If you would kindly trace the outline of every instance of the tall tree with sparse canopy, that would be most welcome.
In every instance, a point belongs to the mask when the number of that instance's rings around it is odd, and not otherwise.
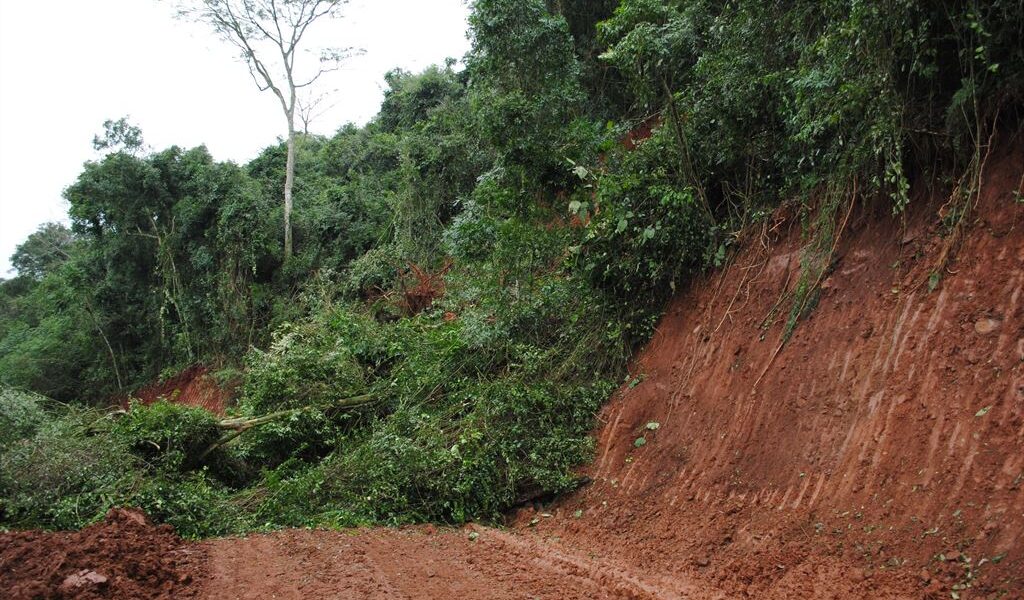
[[[299,91],[311,86],[325,74],[338,69],[342,61],[353,54],[352,48],[320,48],[314,68],[297,68],[296,59],[310,26],[320,19],[340,16],[340,10],[349,0],[184,0],[180,5],[180,16],[208,24],[226,41],[236,46],[260,91],[270,90],[279,100],[287,122],[287,157],[284,190],[284,256],[287,261],[293,253],[291,217],[293,203],[292,192],[294,181],[296,132],[295,123]]]

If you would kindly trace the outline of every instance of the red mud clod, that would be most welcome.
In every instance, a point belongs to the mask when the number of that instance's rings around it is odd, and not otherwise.
[[[0,534],[0,597],[13,599],[136,599],[141,600],[191,598],[196,596],[189,585],[202,566],[202,552],[177,538],[169,526],[153,526],[141,512],[127,509],[112,509],[103,521],[77,532],[15,532]]]

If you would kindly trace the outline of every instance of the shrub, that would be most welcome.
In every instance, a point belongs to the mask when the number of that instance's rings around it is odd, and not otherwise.
[[[202,455],[221,435],[215,417],[204,409],[174,404],[162,399],[150,405],[132,404],[128,413],[117,420],[111,431],[112,437],[138,457],[153,470],[164,472],[184,472],[198,467]]]
[[[267,351],[253,350],[247,358],[248,367],[240,407],[243,413],[256,416],[291,409],[304,409],[262,426],[242,438],[241,452],[246,459],[263,466],[273,466],[293,456],[313,461],[327,454],[353,417],[352,412],[335,408],[336,402],[367,393],[367,375],[384,360],[386,341],[373,321],[342,307],[324,311],[302,324],[286,324],[275,333],[273,342]]]
[[[47,416],[41,405],[42,397],[32,393],[4,387],[0,389],[0,453],[17,441],[31,436],[46,422]]]
[[[258,484],[238,495],[235,504],[244,508],[253,527],[262,528],[319,526],[348,527],[371,524],[364,518],[358,518],[356,507],[348,506],[332,506],[323,495],[324,473],[324,463],[310,465],[297,460],[289,460],[273,469],[265,471]]]
[[[593,446],[589,435],[594,412],[610,388],[600,385],[587,388],[540,383],[530,384],[499,378],[491,382],[467,382],[433,406],[411,404],[375,424],[369,436],[346,443],[325,467],[325,493],[336,506],[358,507],[363,518],[394,523],[429,519],[453,522],[494,518],[514,503],[519,493],[530,490],[561,492],[575,485],[570,469],[586,460]]]
[[[341,287],[342,292],[347,296],[355,298],[360,297],[371,297],[389,290],[396,280],[401,262],[399,253],[396,247],[392,245],[382,245],[372,249],[358,258],[349,263]]]
[[[33,436],[16,442],[0,455],[0,504],[4,521],[17,525],[64,529],[79,528],[102,517],[129,490],[137,483],[140,475],[136,461],[126,447],[118,439],[90,432],[95,414],[74,411],[41,425]]]
[[[363,369],[356,359],[342,330],[344,325],[333,327],[319,319],[315,322],[298,325],[286,325],[275,333],[273,342],[267,351],[254,350],[247,359],[247,375],[244,385],[243,404],[257,414],[281,409],[323,404],[358,393],[365,387]]]
[[[231,504],[231,491],[213,479],[204,470],[179,476],[158,475],[142,480],[135,490],[122,496],[121,504],[135,506],[143,510],[155,521],[170,524],[182,537],[201,538],[227,534],[246,529],[244,516]]]
[[[645,308],[656,307],[691,274],[705,265],[714,236],[713,222],[700,203],[697,191],[671,171],[676,152],[669,128],[663,126],[631,152],[621,151],[614,155],[607,171],[598,179],[597,194],[585,235],[578,249],[577,265],[596,287],[609,291],[616,298]]]

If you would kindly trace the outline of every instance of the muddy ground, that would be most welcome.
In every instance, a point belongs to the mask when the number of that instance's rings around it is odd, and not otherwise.
[[[593,483],[552,505],[521,509],[503,529],[419,527],[342,532],[295,530],[189,544],[125,511],[79,533],[17,533],[0,535],[0,598],[406,598],[560,599],[565,598],[909,598],[1024,598],[1024,214],[1024,147],[1018,143],[987,160],[980,200],[940,281],[928,282],[951,237],[942,222],[947,200],[917,193],[906,218],[892,219],[887,203],[841,207],[843,234],[815,307],[782,346],[788,294],[797,285],[802,241],[799,219],[784,213],[748,232],[741,251],[725,269],[707,276],[673,301],[652,341],[633,365],[635,383],[618,391],[600,414],[595,461],[583,470]]]
[[[75,598],[88,599],[111,598],[195,598],[198,591],[197,583],[205,569],[206,552],[179,539],[169,525],[154,526],[138,511],[113,509],[104,521],[77,532],[17,532],[0,534],[0,598]]]

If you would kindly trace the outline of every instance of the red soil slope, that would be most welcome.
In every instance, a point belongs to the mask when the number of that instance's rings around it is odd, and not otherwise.
[[[132,397],[139,399],[144,404],[150,404],[161,398],[179,404],[203,408],[217,415],[224,415],[226,403],[231,396],[231,390],[225,390],[218,385],[205,367],[195,365],[164,381],[151,384],[135,392]]]
[[[772,361],[783,328],[759,329],[799,267],[799,226],[772,239],[755,240],[725,271],[711,276],[674,301],[653,340],[634,366],[643,382],[623,389],[604,410],[590,488],[560,503],[561,515],[578,514],[580,518],[543,520],[537,525],[571,546],[586,545],[650,575],[705,582],[730,597],[1021,597],[1024,589],[1024,331],[1024,207],[1015,198],[1024,176],[1024,151],[1020,148],[989,161],[979,204],[957,258],[935,292],[924,284],[940,250],[935,208],[914,207],[916,217],[905,229],[887,215],[854,214],[818,307]]]

